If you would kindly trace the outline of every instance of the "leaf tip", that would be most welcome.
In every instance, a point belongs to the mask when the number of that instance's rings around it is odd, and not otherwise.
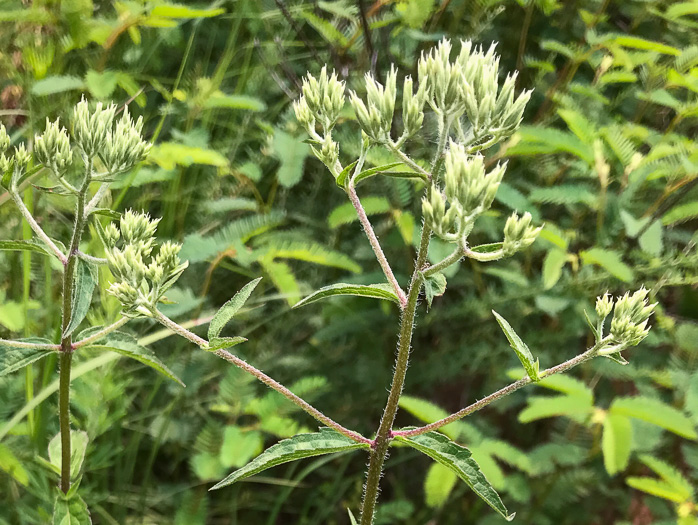
[[[516,515],[515,511],[514,513],[511,514],[505,517],[506,521],[509,522],[513,521]]]

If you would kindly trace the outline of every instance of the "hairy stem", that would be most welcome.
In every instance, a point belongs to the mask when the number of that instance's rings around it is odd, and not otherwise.
[[[419,435],[436,430],[444,426],[467,416],[481,409],[495,401],[510,394],[531,383],[531,378],[527,376],[462,409],[459,411],[431,424],[410,430],[393,432],[393,436],[401,436],[406,437]],[[554,367],[545,370],[540,373],[541,378],[566,371],[578,365],[591,359],[597,355],[599,346],[598,344],[583,353]]]
[[[10,195],[25,219],[35,233],[49,248],[61,262],[65,266],[67,263],[67,257],[48,236],[34,218],[27,208],[17,192],[14,188],[9,191]]]
[[[431,180],[431,173],[427,171],[419,165],[399,148],[400,144],[391,141],[387,144],[391,151],[392,151],[407,165],[417,172],[424,176],[429,180]]]
[[[0,339],[0,345],[5,345],[14,348],[31,349],[38,350],[57,351],[60,349],[60,345],[56,344],[48,344],[34,343],[23,341],[8,340],[4,339]]]
[[[70,488],[70,471],[71,455],[70,432],[70,377],[73,348],[72,343],[72,334],[61,336],[61,354],[59,372],[59,418],[61,441],[61,477],[60,488],[66,494]],[[62,306],[62,333],[65,333],[71,321],[73,302],[73,296],[74,282],[79,246],[86,223],[85,216],[86,198],[92,171],[92,162],[89,158],[85,163],[85,177],[77,197],[74,227],[63,275],[62,290],[63,299]]]
[[[110,325],[107,326],[101,330],[90,336],[72,344],[72,347],[74,350],[79,348],[90,344],[99,340],[110,333],[116,330],[127,323],[130,319],[126,317],[122,317]]]
[[[361,223],[372,248],[381,267],[388,281],[396,292],[402,310],[407,306],[407,298],[394,275],[391,267],[385,255],[363,207],[357,194],[352,181],[350,181],[347,190],[350,200],[356,211],[360,222]]]
[[[417,257],[408,292],[407,303],[402,313],[398,342],[398,348],[392,384],[377,434],[371,451],[363,498],[360,525],[369,525],[373,524],[383,467],[392,437],[392,428],[397,411],[406,376],[419,296],[423,281],[423,270],[427,259],[431,230],[428,225],[423,224]],[[439,142],[432,161],[429,179],[436,178],[452,121],[439,117]],[[431,190],[431,185],[428,185],[426,191],[427,199]]]
[[[344,427],[327,416],[269,376],[240,358],[223,349],[213,351],[219,357],[229,362],[252,375],[262,382],[288,399],[314,418],[347,437],[357,442],[373,445],[373,441],[355,432]],[[206,348],[210,345],[206,340],[191,332],[167,317],[158,310],[153,308],[152,313],[155,319],[169,329],[200,347]]]

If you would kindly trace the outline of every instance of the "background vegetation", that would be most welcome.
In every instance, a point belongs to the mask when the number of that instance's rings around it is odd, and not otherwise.
[[[381,275],[352,211],[322,165],[312,157],[290,107],[304,74],[328,63],[354,89],[366,70],[385,72],[391,63],[414,75],[419,54],[443,37],[499,42],[503,71],[520,70],[519,88],[536,88],[520,131],[497,153],[511,163],[492,210],[481,221],[481,242],[493,241],[511,210],[529,211],[546,229],[524,256],[485,266],[474,263],[448,279],[448,290],[420,320],[399,425],[438,418],[439,407],[451,412],[495,390],[521,372],[490,311],[502,313],[547,367],[581,352],[589,342],[582,310],[592,311],[595,295],[646,286],[660,305],[649,339],[627,355],[628,365],[597,359],[543,387],[534,385],[449,430],[450,436],[467,445],[521,524],[698,523],[694,489],[698,474],[698,235],[698,147],[693,139],[698,129],[698,3],[648,0],[446,0],[228,1],[176,4],[154,1],[0,0],[0,118],[17,142],[28,138],[86,94],[92,99],[126,103],[145,119],[145,135],[156,144],[147,162],[114,185],[110,196],[119,209],[135,208],[163,218],[158,235],[184,243],[182,257],[193,265],[169,294],[168,315],[197,326],[250,278],[265,276],[236,329],[251,340],[235,350],[348,426],[368,434],[375,430],[391,376],[395,345],[395,310],[364,299],[340,298],[298,310],[289,309],[303,295],[333,281],[375,282]],[[280,438],[315,425],[312,420],[238,370],[160,332],[149,339],[163,361],[187,383],[186,390],[117,355],[77,354],[73,382],[73,427],[86,430],[91,438],[81,490],[96,523],[113,524],[346,524],[346,507],[358,507],[365,465],[350,456],[327,457],[283,467],[213,494],[209,486]],[[48,358],[19,375],[0,377],[0,524],[47,523],[55,475],[45,466],[48,441],[57,433],[55,360]],[[479,499],[412,452],[396,449],[389,460],[378,519],[381,524],[493,524],[501,522]],[[0,337],[57,336],[59,285],[48,260],[32,253],[0,252]],[[403,284],[413,257],[419,204],[412,181],[384,180],[367,183],[361,197]],[[71,209],[37,175],[25,188],[24,201],[56,236],[70,228]],[[32,236],[5,194],[0,194],[0,239],[20,239]],[[114,321],[119,304],[104,292],[91,324]],[[345,136],[342,147],[359,147],[356,136]],[[135,331],[153,328],[138,320]]]

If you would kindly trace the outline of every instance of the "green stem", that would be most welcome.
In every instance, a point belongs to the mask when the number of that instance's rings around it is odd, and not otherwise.
[[[59,371],[59,421],[61,440],[61,477],[60,488],[66,494],[70,488],[70,471],[71,455],[70,432],[70,377],[73,348],[72,343],[72,334],[61,337],[61,353]],[[78,258],[78,249],[86,223],[85,216],[86,198],[91,178],[93,166],[91,158],[85,162],[85,177],[77,197],[75,220],[71,241],[64,269],[62,288],[63,299],[62,306],[62,334],[66,331],[70,323],[73,305],[73,294],[75,271]]]
[[[112,332],[116,330],[127,323],[130,319],[126,317],[122,317],[110,325],[107,326],[101,330],[94,334],[84,339],[79,341],[72,344],[72,347],[74,350],[79,348],[90,344],[102,338]]]

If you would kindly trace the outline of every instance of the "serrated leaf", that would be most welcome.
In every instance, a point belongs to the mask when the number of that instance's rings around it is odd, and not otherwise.
[[[58,492],[55,499],[54,505],[52,525],[91,525],[92,521],[86,504],[78,494],[73,494],[69,497],[63,494],[57,489]]]
[[[209,325],[208,336],[209,340],[213,339],[218,337],[225,326],[236,314],[249,298],[251,294],[262,278],[260,277],[248,283],[235,294],[232,299],[225,303],[217,312]]]
[[[609,475],[613,475],[624,470],[628,464],[632,447],[632,425],[630,419],[624,416],[610,413],[606,417],[603,424],[602,448],[604,459],[604,465]]]
[[[106,337],[102,344],[96,345],[90,345],[89,348],[104,351],[111,351],[126,356],[154,369],[166,377],[175,381],[182,386],[186,386],[165,364],[160,361],[152,351],[138,343],[136,339],[125,333],[121,332],[113,332]]]
[[[447,500],[458,479],[458,477],[454,471],[439,463],[432,464],[427,473],[424,483],[425,497],[427,505],[432,508],[437,508],[442,506]]]
[[[481,498],[491,507],[510,522],[514,518],[514,514],[509,514],[500,497],[482,473],[479,466],[472,457],[471,451],[464,447],[452,441],[444,435],[437,432],[429,432],[421,435],[407,437],[399,436],[394,440],[403,443],[420,451],[451,470],[461,479]]]
[[[397,296],[390,285],[386,284],[360,285],[343,283],[336,284],[327,286],[320,289],[307,296],[295,304],[292,308],[297,308],[317,301],[328,297],[340,295],[347,295],[373,298],[392,301],[399,304],[399,300]]]
[[[274,466],[304,458],[333,453],[350,451],[360,449],[370,449],[369,445],[365,443],[358,443],[341,434],[329,428],[322,428],[318,433],[301,434],[275,444],[245,466],[230,475],[209,490],[215,490],[251,476]]]
[[[4,341],[0,343],[0,377],[4,376],[19,370],[49,355],[53,350],[29,348],[24,348],[12,345],[12,341]],[[19,341],[40,344],[52,344],[50,340],[38,338],[27,338]]]
[[[87,432],[76,430],[70,430],[71,442],[70,480],[76,480],[79,476],[84,460],[89,439]],[[60,473],[62,462],[61,436],[59,432],[50,441],[48,447],[48,454],[50,463],[56,467]]]
[[[68,337],[80,324],[86,316],[89,310],[92,300],[93,293],[98,280],[97,270],[94,265],[78,258],[75,272],[73,293],[72,294],[72,306],[69,323],[63,332],[63,338]]]
[[[593,406],[588,400],[578,396],[562,395],[564,396],[542,397],[533,397],[529,398],[529,405],[520,413],[518,418],[521,423],[528,423],[537,420],[551,417],[564,416],[574,417],[589,414],[593,410]]]
[[[539,363],[537,359],[535,361],[528,347],[504,318],[495,311],[491,310],[507,338],[511,346],[514,350],[531,380],[535,382],[539,380]]]
[[[8,240],[4,241],[0,241],[0,250],[7,251],[30,251],[44,254],[45,255],[54,255],[43,244],[33,240]]]
[[[656,399],[640,396],[630,397],[616,398],[611,405],[609,409],[610,413],[639,419],[650,423],[670,431],[686,438],[696,440],[698,437],[692,423],[688,417],[675,408]]]
[[[441,273],[437,273],[427,277],[424,281],[424,288],[428,306],[431,307],[433,298],[437,296],[441,296],[445,293],[447,282],[446,277]]]
[[[562,270],[567,260],[567,253],[564,251],[557,248],[553,248],[547,254],[543,263],[542,274],[543,285],[545,290],[551,289],[559,280],[562,274]]]
[[[599,248],[592,248],[592,249],[580,252],[580,256],[585,264],[593,264],[601,267],[615,277],[624,282],[631,282],[634,278],[634,272],[629,266],[622,261],[619,254],[610,250]]]

